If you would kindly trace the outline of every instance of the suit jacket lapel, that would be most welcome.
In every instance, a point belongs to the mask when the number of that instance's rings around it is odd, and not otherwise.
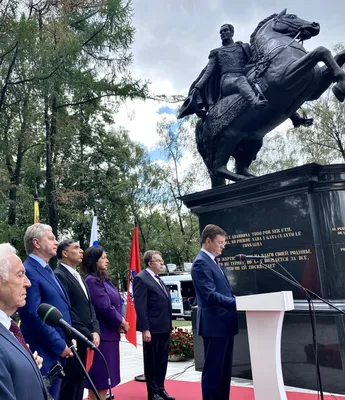
[[[167,287],[165,285],[167,292],[167,293],[164,290],[160,283],[157,281],[155,279],[150,273],[145,270],[146,274],[154,285],[156,285],[153,287],[157,287],[157,290],[159,286],[160,291],[165,295],[163,296],[168,297],[167,295],[168,292],[169,294],[169,291]]]
[[[224,270],[226,268],[222,267],[221,268],[221,269],[223,273],[225,279],[228,286],[231,291],[232,294],[232,289],[229,281]]]
[[[209,264],[217,273],[221,275],[223,279],[225,279],[226,282],[228,286],[232,293],[232,291],[231,286],[225,273],[223,268],[221,267],[206,254],[206,253],[202,251],[199,253],[203,254],[203,258],[204,256],[206,261],[207,260]]]
[[[33,263],[34,261],[34,266],[40,275],[46,279],[55,289],[64,300],[69,304],[69,299],[67,294],[62,284],[60,282],[60,288],[58,285],[50,274],[50,273],[46,271],[44,267],[37,262],[36,260],[32,259]],[[57,276],[56,279],[58,279]]]
[[[44,392],[46,396],[46,388],[43,381],[42,376],[37,366],[35,361],[31,355],[27,352],[19,342],[12,334],[9,330],[7,330],[0,322],[0,334],[19,350],[30,362],[30,363],[36,374],[41,384],[43,392]]]
[[[84,291],[76,277],[71,274],[67,269],[60,264],[58,268],[60,272],[62,272],[69,281],[82,293],[86,301],[89,302],[89,300],[86,296]],[[84,280],[83,281],[86,288],[87,288],[87,286]],[[89,293],[88,294],[89,296]]]

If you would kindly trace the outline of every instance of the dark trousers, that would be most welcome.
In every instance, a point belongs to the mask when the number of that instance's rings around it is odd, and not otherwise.
[[[52,379],[50,387],[48,391],[51,396],[54,400],[59,400],[59,397],[62,383],[62,379],[58,377],[56,377]],[[58,361],[61,363],[61,364],[64,369],[65,367],[65,359],[61,358],[60,357]]]
[[[78,361],[74,355],[74,357],[67,359],[65,364],[64,369],[66,375],[62,382],[59,400],[83,400],[84,386],[85,376]],[[85,366],[86,354],[86,348],[78,343],[78,354]]]
[[[53,381],[51,387],[50,385],[49,393],[54,400],[59,400],[59,395],[62,382],[63,381],[59,378],[55,378]]]
[[[203,337],[204,349],[204,355],[205,361],[202,374],[202,400],[229,400],[232,368],[232,363],[234,336],[228,337]]]
[[[164,390],[164,384],[167,368],[169,351],[170,333],[166,333],[162,334],[151,334],[151,342],[143,342],[144,370],[148,395],[151,396],[158,394],[162,390]]]

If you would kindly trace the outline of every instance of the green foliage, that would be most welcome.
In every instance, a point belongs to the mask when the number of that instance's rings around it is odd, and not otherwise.
[[[166,260],[181,264],[194,258],[198,248],[198,224],[196,218],[184,210],[179,196],[188,193],[195,182],[193,173],[181,174],[179,163],[188,143],[183,127],[175,139],[171,130],[165,141],[162,129],[162,140],[169,157],[169,165],[162,166],[152,162],[143,148],[130,140],[127,132],[114,128],[116,110],[124,99],[144,98],[148,96],[147,84],[134,79],[128,70],[133,57],[130,52],[135,30],[132,24],[132,10],[130,1],[116,0],[72,0],[28,2],[9,0],[0,2],[0,73],[3,79],[0,91],[0,241],[9,241],[15,245],[24,258],[23,237],[26,227],[33,223],[33,190],[38,187],[41,221],[52,225],[59,239],[70,237],[77,238],[84,249],[88,247],[93,213],[98,216],[100,244],[104,245],[110,260],[109,272],[114,282],[126,282],[132,231],[135,221],[139,222],[141,252],[151,248],[161,250]]]
[[[334,96],[331,90],[328,90],[323,97],[304,108],[309,117],[314,118],[314,123],[312,127],[307,129],[297,129],[296,140],[301,152],[302,159],[304,163],[311,162],[317,162],[321,164],[330,164],[345,161],[345,107],[344,103],[340,103]]]

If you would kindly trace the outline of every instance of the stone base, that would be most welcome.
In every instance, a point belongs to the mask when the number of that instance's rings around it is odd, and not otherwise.
[[[345,164],[323,166],[314,163],[303,166],[185,196],[183,200],[186,206],[199,217],[200,231],[209,223],[217,224],[227,232],[226,245],[220,260],[236,296],[292,290],[295,302],[295,310],[286,313],[282,332],[282,363],[285,385],[317,390],[315,360],[313,353],[311,324],[304,291],[294,287],[271,272],[271,267],[286,275],[280,264],[301,284],[345,311]],[[319,363],[322,377],[323,391],[345,395],[345,320],[343,315],[316,300],[315,307]],[[240,331],[235,340],[233,376],[251,379],[251,373],[245,317],[244,313],[239,313]],[[203,340],[196,335],[195,309],[192,314],[196,370],[201,370],[203,365]],[[250,260],[246,264],[235,260],[236,254],[257,255],[264,256],[265,268],[256,261]]]

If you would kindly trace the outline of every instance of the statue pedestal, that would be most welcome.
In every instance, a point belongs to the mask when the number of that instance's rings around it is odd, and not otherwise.
[[[304,286],[345,309],[345,164],[322,166],[315,163],[192,194],[183,198],[185,205],[198,216],[201,230],[209,223],[220,225],[227,233],[227,243],[220,260],[226,270],[235,295],[239,296],[281,291],[293,291],[295,310],[286,312],[282,332],[282,365],[285,385],[317,390],[315,363],[312,344],[312,334],[307,302],[302,291],[260,266],[258,262],[251,260],[246,265],[235,260],[234,256],[241,253],[267,256],[265,264],[282,272],[277,262],[281,264]],[[319,301],[314,301],[317,325],[318,357],[321,370],[324,391],[345,395],[345,318]],[[239,312],[240,333],[235,337],[233,376],[252,379],[249,351],[246,319],[243,312]],[[202,369],[202,341],[196,340],[196,369]]]

